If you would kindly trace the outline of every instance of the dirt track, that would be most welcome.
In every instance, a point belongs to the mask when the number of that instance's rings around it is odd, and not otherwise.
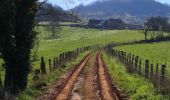
[[[108,75],[104,64],[101,58],[101,51],[97,56],[98,68],[99,82],[100,86],[99,84],[101,92],[101,96],[103,100],[119,100],[119,98],[115,92],[114,91],[111,85],[113,85],[109,83],[111,83],[111,80],[108,80],[108,76],[106,75]]]
[[[54,85],[41,96],[36,99],[38,100],[119,100],[119,97],[115,91],[115,88],[113,88],[113,85],[110,78],[109,79],[109,74],[108,74],[105,66],[101,56],[102,51],[97,51],[91,53],[84,58],[77,67],[74,68],[64,76],[63,80],[60,80],[55,83],[54,84]]]

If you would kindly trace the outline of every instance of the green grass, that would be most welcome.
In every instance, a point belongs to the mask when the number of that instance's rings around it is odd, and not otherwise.
[[[102,30],[90,29],[78,28],[66,27],[62,27],[62,29],[58,34],[59,38],[55,39],[48,39],[50,33],[47,32],[42,26],[35,30],[41,33],[38,36],[40,40],[40,46],[39,44],[38,54],[39,58],[42,56],[44,56],[46,61],[47,62],[49,58],[52,58],[58,56],[60,53],[73,50],[79,47],[89,46],[90,45],[99,44],[103,45],[107,43],[114,42],[121,42],[138,40],[142,40],[143,38],[143,34],[139,33],[137,32],[139,31],[120,30]],[[31,100],[32,97],[42,92],[33,88],[29,88],[25,91],[19,96],[19,100]],[[63,74],[64,72],[61,73],[57,71],[53,74],[46,77],[49,77],[53,80],[60,76],[60,75],[57,74]],[[39,62],[40,64],[39,60],[36,61],[31,64],[34,66],[33,69],[38,68],[40,67]],[[31,73],[28,78],[29,82],[27,83],[29,84],[28,87],[31,87],[32,83],[32,79],[33,73]],[[44,80],[45,82],[50,84],[51,82],[52,81],[48,82],[48,80]],[[23,98],[27,98],[28,99],[23,99]],[[48,71],[50,70],[48,69],[47,69]]]
[[[142,40],[144,39],[144,35],[138,31],[122,30],[106,30],[88,29],[72,27],[60,27],[63,29],[57,34],[59,38],[55,39],[49,39],[50,34],[51,35],[44,27],[40,27],[35,29],[35,30],[39,32],[38,37],[40,41],[38,51],[38,58],[42,57],[41,56],[45,57],[46,64],[48,60],[50,58],[56,57],[61,53],[73,50],[77,48],[92,45],[99,44],[103,45],[109,43],[115,42],[116,43],[129,42],[131,41]],[[19,96],[19,98],[26,98],[32,97],[32,95],[40,94],[39,93],[40,91],[37,92],[37,91],[31,88],[28,89],[23,93],[21,95],[25,93],[26,95],[22,96]],[[39,59],[36,61],[32,62],[33,71],[36,68],[40,68],[40,59]],[[33,73],[32,71],[29,75],[28,80],[28,87],[30,87],[32,84],[32,79]],[[51,76],[50,75],[46,77],[51,77],[51,79],[54,79],[54,76],[58,77],[59,72],[57,70],[55,74]],[[2,72],[2,77],[4,77],[4,72]],[[44,80],[48,83],[48,80]],[[1,60],[0,64],[0,66],[2,62]],[[31,93],[28,96],[27,94]],[[49,71],[48,67],[47,70],[48,71]],[[28,100],[30,99],[26,99],[24,100]],[[22,100],[24,99],[19,99]]]
[[[46,76],[44,76],[46,77],[39,80],[39,81],[35,83],[35,82],[32,81],[32,75],[30,75],[30,76],[28,87],[24,92],[20,93],[20,95],[15,99],[20,100],[34,100],[36,96],[40,95],[44,91],[49,88],[50,85],[60,78],[60,76],[67,72],[69,69],[73,67],[73,65],[74,65],[80,62],[81,60],[81,58],[82,60],[84,56],[90,52],[88,50],[87,52],[79,54],[79,55],[76,59],[71,61],[71,62],[66,63],[66,67],[64,68],[60,68],[51,73],[50,73]],[[37,84],[41,84],[39,83],[44,83],[48,86],[43,87],[43,88],[38,90],[38,89],[35,88],[35,85]]]
[[[132,54],[140,56],[140,58],[142,58],[144,60],[148,59],[149,61],[150,59],[150,63],[154,63],[152,64],[156,65],[156,63],[163,64],[167,64],[167,69],[169,76],[170,74],[170,42],[158,42],[160,43],[155,43],[141,44],[137,44],[133,45],[121,46],[115,47],[113,48],[118,50],[125,51],[128,53],[132,53]],[[143,65],[144,67],[144,62]]]
[[[143,34],[138,32],[138,31],[120,30],[103,30],[89,29],[70,27],[60,27],[63,29],[58,33],[59,38],[55,39],[48,39],[51,34],[43,27],[39,27],[35,29],[39,33],[37,37],[38,37],[40,41],[38,51],[38,57],[39,59],[36,61],[32,62],[32,70],[39,68],[40,68],[40,59],[41,56],[45,57],[46,64],[48,60],[50,58],[56,57],[61,53],[73,50],[79,47],[89,46],[90,45],[99,44],[103,45],[107,43],[114,42],[123,42],[128,41],[141,40],[144,38]],[[31,73],[28,79],[30,80],[32,77],[33,73]],[[4,77],[4,72],[0,72],[2,73],[1,77]],[[2,62],[0,59],[0,64],[1,66]],[[48,68],[47,70],[49,70]],[[29,82],[30,84],[30,81]]]
[[[41,34],[38,35],[40,41],[39,46],[38,53],[38,57],[40,58],[41,56],[45,57],[46,62],[47,62],[49,58],[53,58],[54,56],[58,56],[60,53],[70,51],[75,49],[81,47],[98,44],[104,45],[105,44],[113,42],[121,42],[139,40],[143,40],[144,38],[143,34],[138,31],[120,30],[106,30],[88,29],[83,28],[67,27],[61,27],[62,29],[58,34],[59,38],[55,39],[48,39],[49,35],[52,35],[43,27],[39,27],[39,28],[35,30],[37,31]],[[35,68],[39,68],[39,59],[38,60],[32,63],[33,69]]]
[[[39,36],[41,40],[40,44],[39,53],[40,56],[44,56],[48,58],[58,54],[62,52],[72,50],[79,47],[87,46],[97,44],[104,44],[112,42],[121,42],[139,40],[143,40],[144,38],[143,34],[138,32],[138,31],[120,30],[104,30],[88,29],[80,28],[66,27],[62,27],[62,29],[59,34],[59,36],[60,38],[52,40],[53,39],[47,40],[44,39],[49,36],[49,34],[44,28],[40,27],[37,31],[41,32],[41,34],[39,34]]]
[[[170,98],[170,94],[169,96],[167,95],[156,94],[154,91],[154,88],[152,83],[144,78],[135,74],[129,74],[126,70],[124,65],[120,63],[118,59],[108,56],[105,52],[103,56],[104,58],[104,60],[108,68],[110,74],[113,80],[121,90],[124,93],[128,95],[129,99],[130,100],[169,100]]]

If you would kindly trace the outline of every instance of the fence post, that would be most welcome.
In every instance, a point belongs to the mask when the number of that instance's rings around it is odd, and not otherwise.
[[[141,58],[139,61],[139,74],[141,74],[141,70],[142,60]]]
[[[56,60],[55,56],[53,59],[53,67],[55,68],[57,63]]]
[[[51,63],[51,59],[49,59],[49,68],[51,73],[52,70],[51,65],[52,67]]]
[[[165,80],[165,71],[166,65],[162,65],[161,74],[161,82],[164,82]]]
[[[130,68],[131,66],[132,59],[131,61],[132,56],[133,55],[129,54],[129,60],[128,58],[129,62],[128,60],[129,66]]]
[[[41,70],[42,74],[47,74],[46,69],[44,58],[45,57],[41,57]]]
[[[138,64],[139,56],[136,56],[135,59],[135,70],[137,70],[138,66]]]
[[[126,62],[126,52],[123,52],[123,60],[125,64]]]
[[[147,77],[148,79],[149,69],[149,60],[146,60],[145,63],[145,77]]]
[[[33,79],[35,81],[39,79],[40,70],[39,69],[35,69]]]
[[[159,71],[159,64],[157,62],[156,69],[156,79],[158,79]]]
[[[154,78],[153,77],[153,66],[154,68],[153,64],[150,65],[151,69],[150,74],[150,79]]]
[[[133,65],[134,61],[134,56],[136,55],[132,55],[132,59],[131,62]]]
[[[134,63],[135,55],[132,55],[131,65],[132,71],[133,73],[134,71]]]

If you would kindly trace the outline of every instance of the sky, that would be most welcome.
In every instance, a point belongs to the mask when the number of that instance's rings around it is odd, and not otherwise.
[[[64,9],[66,9],[64,10],[70,9],[81,4],[86,5],[90,4],[95,1],[98,1],[96,0],[48,0],[48,2],[52,3],[54,5],[58,5]],[[165,3],[170,4],[170,0],[155,0],[160,2],[162,3]]]

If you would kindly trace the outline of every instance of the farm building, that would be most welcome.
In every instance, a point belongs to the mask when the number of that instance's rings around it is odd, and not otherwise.
[[[100,20],[94,19],[90,19],[87,26],[90,28],[98,28],[96,29],[101,28],[102,28],[102,26],[105,21],[106,20]]]
[[[103,29],[123,29],[138,30],[143,29],[143,26],[142,25],[138,25],[128,24],[124,23],[121,19],[114,19],[102,20],[92,19],[90,20],[89,21],[89,22],[87,26],[90,28]]]
[[[106,25],[106,29],[124,29],[124,22],[120,19],[108,19],[110,20],[106,20],[104,24],[105,27]]]

